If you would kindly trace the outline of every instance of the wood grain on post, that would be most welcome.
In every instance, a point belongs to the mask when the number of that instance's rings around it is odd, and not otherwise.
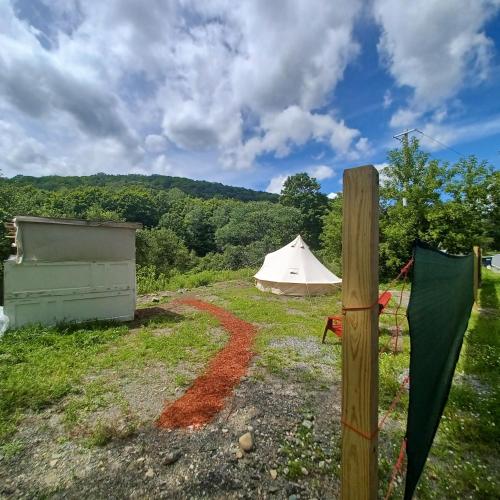
[[[473,282],[474,302],[477,304],[478,289],[479,285],[480,261],[479,263],[480,255],[480,251],[479,246],[473,246],[474,262],[474,273]]]
[[[343,353],[342,358],[342,450],[341,495],[342,499],[364,500],[377,498],[378,476],[378,309],[376,305],[378,298],[378,245],[379,239],[378,218],[379,214],[378,191],[378,172],[372,165],[344,170],[343,183],[343,268],[342,301],[345,308],[373,307],[360,310],[345,311],[342,340]]]

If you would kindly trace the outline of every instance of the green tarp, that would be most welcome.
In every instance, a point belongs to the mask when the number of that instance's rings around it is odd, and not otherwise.
[[[441,418],[449,393],[455,368],[457,362],[473,304],[473,255],[465,256],[452,256],[433,249],[418,241],[414,248],[413,274],[411,295],[407,313],[409,323],[411,348],[410,361],[410,387],[407,429],[407,473],[405,491],[405,499],[411,499],[424,466]]]

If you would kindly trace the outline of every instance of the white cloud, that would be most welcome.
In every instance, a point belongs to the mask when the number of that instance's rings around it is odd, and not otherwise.
[[[500,114],[478,122],[466,122],[451,124],[444,124],[437,121],[429,122],[421,128],[423,133],[441,142],[441,145],[425,136],[420,136],[419,138],[423,147],[432,151],[443,149],[443,144],[449,145],[453,145],[459,142],[467,142],[494,135],[500,134]],[[458,151],[466,156],[468,151]]]
[[[320,181],[323,180],[333,177],[336,174],[334,170],[330,167],[326,165],[318,165],[320,166],[311,167],[309,170],[309,174],[313,177]]]
[[[285,182],[288,177],[288,175],[280,175],[273,177],[266,188],[266,191],[271,193],[280,194],[282,189]]]
[[[494,16],[500,6],[499,0],[458,0],[437,2],[433,0],[416,0],[409,3],[396,0],[375,0],[373,6],[374,16],[383,31],[378,46],[380,55],[397,84],[413,89],[413,93],[408,103],[408,108],[399,109],[391,120],[391,126],[396,127],[411,126],[422,113],[440,106],[455,95],[464,87],[478,84],[487,77],[491,64],[493,41],[486,36],[484,29],[486,22]]]
[[[335,154],[347,156],[362,138],[360,133],[322,108],[330,99],[347,66],[358,55],[359,47],[353,36],[353,27],[362,5],[361,0],[344,0],[333,3],[319,0],[291,0],[287,2],[247,1],[237,2],[220,1],[208,2],[151,0],[146,7],[132,0],[113,0],[97,3],[93,2],[33,0],[16,9],[8,2],[0,2],[0,108],[8,111],[27,137],[39,142],[50,159],[46,168],[62,173],[60,165],[80,163],[75,151],[89,151],[91,156],[88,168],[132,170],[156,168],[148,155],[173,156],[179,149],[195,156],[206,153],[215,154],[220,166],[229,170],[255,168],[259,155],[270,154],[282,157],[310,141],[321,142]],[[162,127],[162,135],[148,133]],[[40,1],[45,8],[36,8]]]
[[[167,149],[168,145],[166,138],[164,136],[153,134],[151,134],[145,137],[145,146],[147,151],[151,153],[160,153]]]
[[[332,192],[327,195],[327,197],[330,199],[334,199],[338,197],[338,193],[334,192]]]
[[[384,184],[387,180],[388,179],[386,174],[384,171],[389,165],[389,163],[385,162],[384,163],[376,164],[373,165],[377,170],[379,173],[379,182],[380,184]]]
[[[237,165],[246,168],[261,154],[274,152],[276,157],[285,157],[289,155],[293,147],[305,145],[310,140],[320,143],[327,144],[340,155],[347,155],[351,149],[353,141],[360,135],[359,131],[347,127],[343,121],[338,121],[328,115],[312,113],[297,106],[290,106],[281,112],[268,114],[262,117],[261,124],[261,135],[257,135],[248,140],[242,147],[234,152],[234,158],[230,159]]]
[[[390,90],[386,90],[385,94],[384,92],[383,103],[383,108],[387,109],[388,108],[390,107],[393,101],[392,92],[391,94]]]

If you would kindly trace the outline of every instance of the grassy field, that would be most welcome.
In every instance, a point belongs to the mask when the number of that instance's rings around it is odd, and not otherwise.
[[[104,446],[116,439],[133,435],[136,430],[157,417],[164,400],[173,398],[184,390],[226,340],[226,335],[211,316],[189,309],[180,314],[159,310],[158,314],[128,324],[96,323],[78,326],[49,328],[34,327],[8,332],[0,342],[0,453],[7,457],[20,453],[25,445],[22,432],[16,432],[27,420],[48,409],[54,408],[61,414],[62,439],[88,446]],[[500,466],[498,447],[500,418],[499,360],[500,356],[499,308],[500,275],[486,271],[480,295],[480,307],[473,311],[448,404],[418,490],[418,498],[499,498],[500,490],[497,472]],[[193,294],[226,308],[241,318],[258,325],[257,354],[249,378],[270,384],[276,381],[302,388],[305,394],[312,389],[327,391],[340,383],[341,343],[330,335],[327,345],[320,344],[325,316],[340,311],[340,295],[312,298],[287,298],[261,293],[253,287],[250,278],[233,282],[219,283],[190,290]],[[300,478],[321,482],[327,474],[338,479],[339,465],[340,433],[336,431],[331,444],[336,452],[327,456],[307,428],[299,428],[298,445],[291,445],[284,437],[280,445],[285,461],[278,472],[292,482]],[[408,396],[404,394],[380,435],[380,494],[384,493],[404,434]],[[409,338],[405,336],[403,353],[396,355],[386,352],[380,354],[380,414],[388,408],[409,365]],[[387,345],[394,320],[390,315],[382,315],[380,347]],[[166,305],[176,294],[168,294],[159,299]],[[402,483],[397,483],[394,498],[401,497]],[[298,418],[311,410],[305,401]],[[143,303],[141,307],[154,307],[158,304]]]

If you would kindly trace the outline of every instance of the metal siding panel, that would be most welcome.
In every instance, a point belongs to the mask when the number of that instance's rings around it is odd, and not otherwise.
[[[67,321],[83,321],[95,319],[133,320],[135,308],[135,265],[133,261],[119,262],[85,262],[27,263],[17,264],[13,261],[7,261],[5,267],[5,313],[9,318],[12,328],[31,323],[40,323],[46,325]]]

